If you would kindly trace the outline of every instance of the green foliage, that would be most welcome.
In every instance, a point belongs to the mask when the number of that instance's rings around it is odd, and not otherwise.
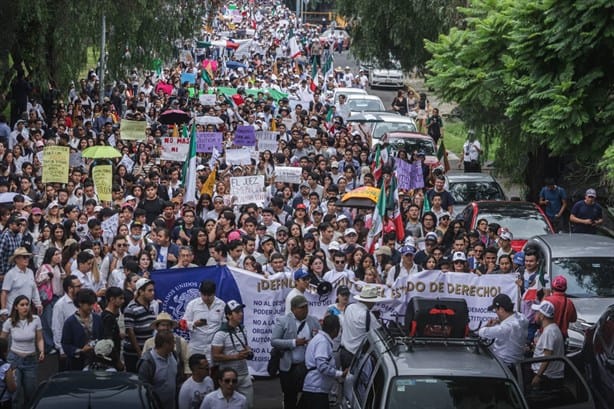
[[[599,164],[599,168],[603,171],[604,175],[605,182],[610,186],[614,187],[614,143],[612,143],[606,150]]]
[[[466,5],[467,0],[382,0],[378,1],[366,0],[337,0],[338,12],[352,22],[352,51],[360,60],[375,60],[386,62],[392,57],[398,59],[405,70],[409,70],[414,67],[423,68],[430,55],[424,48],[424,39],[435,39],[441,33],[460,22],[457,6]]]
[[[561,2],[553,0],[476,0],[467,8],[460,10],[466,17],[466,29],[452,29],[448,35],[443,35],[435,42],[427,41],[426,48],[434,55],[427,65],[432,74],[429,83],[443,99],[458,102],[462,108],[468,125],[479,130],[489,138],[498,138],[497,165],[518,176],[527,166],[527,156],[535,153],[545,146],[552,155],[570,154],[581,161],[598,159],[614,138],[614,99],[612,94],[614,87],[614,14],[611,2],[606,0],[581,0],[573,2]]]

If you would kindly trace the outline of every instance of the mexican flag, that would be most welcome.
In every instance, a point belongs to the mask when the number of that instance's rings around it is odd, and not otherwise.
[[[333,53],[328,53],[328,54],[322,68],[322,72],[324,73],[324,81],[327,81],[329,77],[334,76],[334,60],[332,54]]]
[[[405,237],[404,225],[400,209],[399,196],[398,186],[397,179],[396,175],[393,174],[389,190],[388,199],[389,197],[389,206],[393,208],[393,222],[395,226],[396,237],[398,242],[402,242]]]
[[[301,54],[301,50],[300,50],[297,38],[292,30],[291,30],[289,34],[288,45],[290,52],[290,58],[296,58],[300,56]]]
[[[442,162],[444,166],[444,172],[446,172],[450,170],[450,166],[447,153],[446,150],[443,139],[442,141],[441,139],[439,147],[437,151],[437,157],[441,164]]]
[[[311,78],[312,80],[310,86],[310,91],[315,92],[317,88],[318,84],[318,68],[315,57],[313,59],[312,63]]]
[[[377,236],[379,235],[379,239],[380,245],[382,240],[383,227],[383,223],[386,212],[386,193],[385,188],[381,187],[378,199],[373,215],[370,229],[368,233],[367,240],[367,249],[372,255],[375,250],[375,244]]]
[[[376,186],[378,184],[380,179],[381,179],[382,174],[383,162],[382,158],[381,145],[377,144],[375,157],[372,166],[372,172],[376,182]]]
[[[193,124],[190,137],[190,146],[187,160],[186,161],[183,166],[183,184],[185,189],[184,198],[184,203],[196,201],[196,160],[196,137],[195,128]],[[183,137],[187,139],[188,135],[187,126],[183,126]]]

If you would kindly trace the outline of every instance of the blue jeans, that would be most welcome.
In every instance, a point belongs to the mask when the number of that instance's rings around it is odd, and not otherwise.
[[[54,295],[51,303],[43,307],[43,311],[41,315],[41,321],[43,329],[43,335],[45,346],[45,353],[48,354],[51,350],[55,348],[54,339],[53,341],[52,323],[53,307],[56,303],[59,298],[55,295]]]
[[[16,368],[16,377],[17,389],[13,396],[13,407],[18,408],[25,408],[29,406],[29,401],[33,396],[37,386],[37,378],[38,360],[36,354],[24,357],[22,357],[10,351],[8,355],[8,361],[12,367]]]

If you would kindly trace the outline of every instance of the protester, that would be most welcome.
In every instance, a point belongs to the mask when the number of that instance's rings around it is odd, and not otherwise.
[[[239,382],[239,377],[237,371],[229,367],[223,367],[218,374],[218,379],[220,386],[220,388],[206,395],[199,409],[247,409],[248,406],[247,398],[236,390]]]
[[[177,362],[177,383],[180,384],[191,375],[191,373],[188,361],[189,357],[188,350],[188,344],[186,340],[177,334],[173,334],[175,343],[173,353]],[[150,326],[154,329],[156,335],[161,332],[172,332],[178,325],[167,312],[160,312]],[[141,357],[145,355],[150,350],[154,348],[155,344],[155,336],[146,340],[143,346]]]
[[[176,408],[176,393],[177,361],[173,352],[175,347],[175,341],[173,333],[169,331],[163,331],[156,334],[155,339],[154,348],[144,353],[138,362],[137,369],[139,378],[144,382],[151,385],[153,393],[159,398],[162,407],[172,409]]]
[[[537,341],[535,345],[533,356],[535,358],[546,356],[564,356],[564,341],[563,336],[558,326],[554,321],[555,309],[553,304],[548,301],[543,301],[539,304],[535,304],[531,307],[536,313],[536,320],[540,326],[540,331],[537,336]],[[557,361],[543,361],[545,362],[532,364],[533,376],[531,381],[531,385],[546,388],[553,388],[562,384],[564,376],[564,363]]]
[[[181,386],[178,397],[178,409],[187,409],[200,408],[202,402],[205,396],[214,390],[214,385],[213,381],[209,375],[209,362],[204,354],[195,353],[189,357],[188,365],[191,372],[191,377],[186,380]]]
[[[558,276],[553,279],[551,287],[552,289],[552,294],[546,297],[545,300],[551,302],[555,309],[554,321],[558,326],[564,338],[568,339],[568,329],[570,323],[576,322],[577,318],[577,314],[575,306],[572,300],[566,295],[567,285],[567,279],[563,276]]]
[[[137,369],[136,364],[142,353],[143,346],[146,340],[153,335],[153,329],[151,325],[155,319],[156,314],[152,305],[155,293],[154,286],[154,282],[145,278],[140,278],[136,284],[136,294],[134,299],[129,303],[124,312],[125,319],[126,337],[124,340],[124,358],[126,370],[130,372],[136,373]]]
[[[78,310],[71,316],[67,318],[63,325],[62,336],[62,348],[68,359],[68,370],[81,370],[94,360],[94,348],[96,340],[101,339],[103,330],[102,323],[100,316],[92,312],[93,307],[97,300],[96,295],[93,290],[84,288],[75,293],[74,304]]]

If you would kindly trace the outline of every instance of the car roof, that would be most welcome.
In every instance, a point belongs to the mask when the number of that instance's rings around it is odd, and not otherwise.
[[[495,180],[493,176],[487,173],[468,172],[470,173],[447,173],[446,177],[449,183],[470,182],[482,182],[486,181],[490,182]]]
[[[350,99],[355,100],[372,100],[381,101],[381,98],[375,95],[364,94],[358,93],[350,93],[347,98],[348,102]]]
[[[381,112],[381,113],[376,114],[382,122],[389,122],[410,123],[414,123],[414,120],[412,118],[404,116],[394,113],[385,112]]]
[[[522,217],[522,212],[531,211],[535,211],[539,212],[539,209],[535,203],[524,201],[476,201],[471,204],[477,206],[480,212],[502,213],[507,214],[514,213],[518,213],[518,217]]]
[[[344,87],[334,88],[334,94],[341,94],[346,93],[351,94],[368,95],[366,91],[360,88]]]
[[[420,133],[410,132],[392,132],[388,134],[389,139],[390,138],[398,138],[402,139],[405,138],[410,139],[416,139],[429,140],[433,142],[434,142],[432,138],[432,137]]]
[[[575,234],[566,234],[544,235],[536,236],[530,239],[527,244],[529,245],[533,242],[541,242],[548,247],[553,258],[580,257],[594,258],[595,257],[614,257],[614,239],[599,235],[573,233]]]

